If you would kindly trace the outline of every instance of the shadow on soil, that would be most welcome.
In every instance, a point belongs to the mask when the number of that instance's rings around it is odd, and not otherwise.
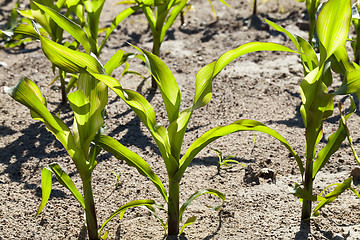
[[[36,172],[42,167],[41,160],[45,158],[53,158],[55,159],[60,156],[64,156],[65,152],[60,143],[58,143],[53,135],[45,129],[45,128],[41,123],[37,122],[32,124],[27,128],[21,131],[22,135],[17,139],[11,143],[7,144],[4,148],[0,148],[0,158],[5,169],[0,174],[1,175],[7,174],[8,178],[12,182],[24,183],[24,189],[36,189],[36,196],[41,198],[41,188],[37,185],[32,183],[28,183],[28,179],[24,178],[22,173],[25,169],[29,169],[25,165],[25,163],[33,159],[37,159],[36,162],[26,175],[32,177],[32,176],[41,177],[34,174]],[[4,136],[15,133],[15,131],[7,127],[0,127],[4,130],[0,136]],[[57,190],[53,190],[50,196],[63,197],[66,195],[61,191]],[[46,146],[53,145],[51,152],[46,152]]]
[[[311,235],[310,225],[307,223],[301,222],[300,226],[300,230],[297,232],[295,237],[294,240],[305,240],[310,239]],[[332,240],[333,239],[342,239],[347,240],[350,235],[350,233],[347,234],[347,235],[339,237],[336,237],[332,231],[323,231],[316,222],[313,222],[309,223],[315,225],[316,231],[322,232],[320,233],[323,235],[324,239]]]

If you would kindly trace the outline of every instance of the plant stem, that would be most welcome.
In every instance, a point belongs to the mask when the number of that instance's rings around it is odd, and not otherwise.
[[[178,235],[179,233],[179,192],[180,182],[174,180],[170,178],[169,179],[169,189],[168,210],[168,235]]]
[[[62,71],[60,71],[60,75],[61,91],[62,99],[62,103],[66,103],[67,102],[66,89],[66,84],[62,74]]]
[[[313,151],[313,149],[310,149],[310,151],[308,151],[307,159],[306,160],[305,174],[304,189],[310,193],[311,194],[312,194],[313,186],[313,155],[308,152]],[[308,222],[310,225],[310,221],[308,221],[311,215],[312,205],[312,201],[310,200],[304,200],[306,199],[303,200],[302,211],[301,220],[304,221]]]
[[[358,24],[356,28],[356,39],[354,51],[355,59],[355,63],[359,64],[360,62],[360,49],[359,51],[360,43],[360,23],[359,25],[360,20],[359,19]]]
[[[98,231],[98,226],[97,222],[95,206],[91,182],[91,176],[90,179],[83,181],[84,197],[85,205],[86,221],[89,239],[92,240],[99,240]]]
[[[311,2],[310,9],[307,9],[308,11],[310,23],[309,32],[309,40],[308,40],[311,46],[313,46],[313,42],[312,41],[314,37],[315,28],[316,20],[317,6],[317,1],[315,0],[311,0]]]
[[[257,0],[253,0],[253,11],[252,15],[254,15],[254,17],[257,13]]]
[[[158,37],[154,35],[153,40],[153,46],[152,53],[157,56],[160,57],[160,48],[161,44],[160,40],[160,36]],[[152,81],[151,85],[153,89],[156,89],[157,87],[157,83],[154,77],[152,77]]]

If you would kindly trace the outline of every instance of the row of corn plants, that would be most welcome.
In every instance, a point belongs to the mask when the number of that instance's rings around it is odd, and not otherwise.
[[[160,57],[160,47],[168,31],[173,25],[176,19],[181,15],[182,21],[185,13],[191,6],[188,0],[169,0],[121,1],[117,4],[126,4],[130,6],[118,14],[114,19],[110,27],[103,29],[99,29],[99,21],[105,1],[106,0],[96,1],[88,0],[82,1],[46,0],[36,1],[30,0],[30,10],[18,10],[19,2],[16,3],[5,30],[0,31],[0,37],[6,41],[5,47],[12,47],[20,45],[32,40],[38,40],[38,36],[32,27],[31,20],[34,20],[41,25],[40,31],[56,42],[67,46],[71,46],[72,49],[77,49],[79,42],[79,38],[84,38],[83,34],[79,36],[74,34],[75,41],[71,43],[63,40],[63,32],[65,30],[71,34],[74,29],[65,29],[68,25],[54,24],[54,19],[60,17],[69,21],[73,21],[83,28],[88,37],[89,42],[83,46],[87,50],[91,49],[96,56],[99,56],[110,35],[114,30],[123,20],[137,11],[141,10],[145,16],[152,32],[153,40],[153,48],[151,52]],[[60,78],[61,84],[63,102],[67,101],[66,96],[76,83],[78,77],[73,75],[67,87],[65,81],[66,72],[59,71],[59,75],[55,78]],[[105,31],[106,33],[102,41],[98,43],[99,34]],[[211,0],[209,0],[213,12],[216,18],[216,14]],[[156,88],[156,82],[153,78],[151,87]],[[219,0],[224,4],[230,7],[224,0]],[[18,17],[19,14],[24,17],[19,20]],[[66,14],[58,14],[62,10]]]
[[[343,183],[335,183],[336,188],[328,194],[314,195],[313,190],[314,181],[317,174],[347,138],[355,154],[346,122],[355,110],[355,105],[350,95],[360,89],[360,67],[349,59],[345,46],[349,33],[351,17],[351,0],[329,0],[323,7],[317,18],[316,27],[320,55],[316,55],[316,49],[307,41],[300,37],[293,35],[280,26],[267,20],[272,27],[288,36],[294,44],[295,50],[275,43],[255,42],[247,43],[225,53],[215,61],[200,69],[195,76],[195,89],[193,104],[181,111],[181,93],[174,76],[169,69],[156,54],[134,46],[157,85],[161,95],[167,115],[167,127],[160,125],[156,118],[156,111],[143,96],[135,91],[123,88],[119,80],[111,76],[112,72],[125,62],[129,55],[120,50],[116,53],[103,65],[97,58],[102,46],[98,47],[95,36],[98,32],[78,24],[59,12],[40,3],[32,2],[46,19],[53,22],[59,28],[68,32],[85,51],[85,53],[50,38],[34,24],[33,36],[40,41],[43,52],[53,65],[62,71],[78,76],[76,87],[68,96],[69,103],[74,114],[73,127],[69,128],[61,119],[50,112],[46,106],[46,100],[42,95],[40,90],[33,81],[25,77],[13,88],[6,87],[5,91],[13,98],[30,109],[32,118],[43,122],[45,126],[62,144],[72,159],[82,180],[82,194],[76,187],[64,170],[55,162],[46,167],[41,171],[42,198],[38,214],[43,210],[49,198],[52,186],[51,177],[53,173],[59,182],[69,190],[84,210],[89,239],[105,238],[107,234],[102,232],[109,221],[118,214],[122,217],[129,207],[146,206],[160,222],[168,235],[177,235],[196,220],[196,216],[191,216],[181,225],[183,214],[192,201],[203,194],[211,194],[217,196],[222,202],[215,210],[221,208],[225,200],[225,195],[214,189],[203,189],[194,193],[181,205],[180,192],[185,190],[180,189],[181,180],[189,165],[199,152],[212,142],[223,136],[241,131],[256,131],[266,133],[278,140],[288,149],[295,159],[301,173],[302,182],[296,185],[291,192],[303,202],[301,220],[309,222],[310,217],[319,215],[319,210],[349,188],[359,197],[357,191],[351,187],[351,178],[346,179]],[[184,136],[193,112],[209,103],[213,94],[212,83],[216,76],[230,63],[237,58],[248,53],[258,51],[282,51],[299,55],[304,71],[304,78],[299,87],[302,103],[300,110],[305,127],[305,160],[301,159],[286,140],[276,131],[255,120],[241,119],[228,125],[216,127],[206,132],[193,142],[186,151],[182,149]],[[124,160],[130,166],[136,168],[139,173],[152,181],[164,202],[159,204],[150,199],[142,199],[130,202],[120,207],[99,227],[95,209],[95,201],[92,190],[92,173],[96,166],[96,159],[102,149],[114,155],[117,159]],[[136,114],[152,136],[161,154],[167,174],[168,190],[146,161],[136,153],[123,146],[118,140],[106,135],[104,118],[107,101],[108,88],[115,92]],[[340,120],[338,130],[333,133],[324,147],[317,151],[318,145],[323,135],[323,124],[334,112],[334,98],[338,95],[347,95],[351,105],[350,111],[344,113],[341,103],[338,103]],[[340,74],[342,81],[341,88],[333,89],[333,74]],[[155,211],[162,210],[167,211],[167,219],[161,219]],[[97,2],[93,2],[91,9],[95,12],[103,6]],[[160,3],[152,2],[141,7]],[[313,209],[312,202],[319,202]]]

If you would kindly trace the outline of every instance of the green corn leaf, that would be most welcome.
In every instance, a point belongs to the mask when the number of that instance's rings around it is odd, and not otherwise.
[[[85,210],[85,204],[84,199],[80,192],[78,190],[75,185],[71,179],[61,168],[57,163],[53,163],[48,166],[48,168],[53,172],[60,184],[67,188],[78,201]]]
[[[318,66],[318,58],[314,50],[310,44],[305,40],[302,38],[298,36],[297,39],[298,43],[299,41],[300,51],[300,52],[304,53],[299,55],[302,61],[304,68],[305,75],[312,71],[313,70]]]
[[[167,222],[166,224],[163,219],[157,214],[154,207],[155,207],[166,212],[166,211],[162,205],[155,204],[153,205],[148,205],[142,206],[147,210],[159,221],[163,228],[165,232],[166,235],[167,226]]]
[[[318,82],[321,74],[319,70],[319,67],[317,67],[308,74],[305,77],[301,84],[299,89],[301,96],[302,101],[303,103],[300,110],[304,122],[305,128],[307,127],[308,123],[310,120],[308,120],[308,116],[307,114],[309,110],[312,103],[316,97],[317,89]],[[317,84],[315,87],[309,88],[308,86],[314,85]]]
[[[180,157],[181,150],[184,136],[187,128],[188,123],[191,117],[192,113],[194,109],[192,108],[188,108],[181,112],[180,115],[175,121],[171,122],[167,129],[171,147],[171,152],[172,156],[176,159],[179,159]]]
[[[52,115],[48,110],[45,105],[45,99],[41,95],[40,91],[36,84],[29,79],[24,77],[17,85],[11,88],[6,87],[4,88],[5,92],[11,96],[15,100],[19,102],[29,108],[33,119],[38,120],[44,123],[47,130],[53,133],[56,138],[60,141],[74,161],[78,169],[87,169],[88,167],[85,162],[85,158],[82,154],[82,151],[75,145],[75,141],[69,129],[66,124],[57,117]],[[86,171],[80,174],[88,174]]]
[[[118,5],[125,4],[135,4],[138,2],[134,0],[123,0],[125,1],[121,1],[117,3]]]
[[[279,133],[272,129],[257,121],[244,119],[235,122],[229,125],[217,127],[210,130],[205,133],[196,140],[194,141],[180,160],[180,169],[176,174],[175,179],[180,180],[188,166],[197,154],[205,147],[212,142],[221,137],[229,134],[241,131],[253,131],[262,132],[267,134],[273,137],[281,142],[290,152],[295,158],[299,166],[301,174],[305,172],[300,158],[291,147],[289,144]]]
[[[105,36],[101,43],[101,44],[98,48],[98,50],[99,54],[105,45],[110,35],[119,24],[126,18],[137,11],[137,10],[141,8],[137,6],[133,6],[135,7],[131,7],[124,10],[115,17],[111,24],[111,25],[107,31]]]
[[[325,119],[332,115],[334,106],[333,101],[333,95],[326,93],[327,91],[326,85],[321,81],[323,76],[324,65],[323,64],[320,70],[318,66],[307,75],[301,83],[299,89],[301,97],[303,103],[300,110],[306,129],[306,148],[308,153],[315,154],[317,144],[320,140],[322,136],[322,124]]]
[[[101,146],[105,150],[114,155],[117,159],[121,160],[125,160],[128,165],[136,168],[139,173],[147,177],[152,181],[163,197],[167,201],[168,199],[166,191],[161,181],[155,173],[151,169],[148,163],[139,156],[130,150],[114,139],[108,136],[102,135],[98,138],[94,139],[95,143]]]
[[[149,25],[152,32],[153,38],[158,37],[160,37],[160,34],[156,28],[157,19],[156,18],[154,14],[154,13],[150,7],[146,7],[144,6],[140,8],[142,9],[142,10],[147,19]]]
[[[347,137],[349,141],[350,146],[354,154],[355,159],[359,162],[355,149],[353,147],[352,140],[349,131],[347,127],[347,121],[352,114],[356,111],[356,106],[353,99],[350,95],[349,97],[351,105],[349,112],[344,116],[342,112],[343,111],[341,101],[339,104],[340,117],[339,127],[337,131],[330,136],[328,142],[324,148],[320,151],[316,159],[313,164],[313,177],[314,179],[317,173],[326,163],[333,153],[339,149],[342,143],[345,139]]]
[[[77,6],[80,4],[80,0],[67,0],[63,2],[65,3],[63,4],[66,4],[66,7],[69,8]]]
[[[190,225],[194,223],[196,221],[196,217],[194,216],[191,217],[190,216],[181,228],[180,232],[178,233],[182,234],[185,228]]]
[[[125,204],[118,209],[104,222],[99,230],[100,233],[103,229],[112,218],[119,214],[120,214],[121,218],[123,216],[127,209],[135,207],[144,206],[151,205],[149,206],[156,204],[155,201],[146,199],[142,200],[138,200],[132,201],[126,204]]]
[[[318,154],[318,155],[313,164],[313,178],[316,178],[315,177],[318,172],[327,162],[332,155],[334,153],[339,149],[342,143],[345,139],[347,135],[343,124],[340,121],[340,125],[338,130],[330,136],[326,145]]]
[[[348,72],[356,70],[356,68],[352,62],[350,60],[345,46],[341,47],[339,47],[331,57],[331,66],[334,72],[344,75]],[[347,82],[345,78],[342,85],[345,85]]]
[[[189,120],[192,112],[186,111],[182,112],[179,116],[179,111],[181,99],[181,93],[176,81],[173,75],[167,66],[155,55],[144,50],[139,49],[144,55],[147,67],[156,80],[164,102],[170,124],[168,128],[168,136],[170,143],[171,149],[170,153],[174,159],[179,159],[181,150],[182,142],[186,129]]]
[[[66,5],[67,0],[60,0],[56,1],[55,5],[56,7],[54,9],[58,10],[62,8],[63,7],[67,7],[67,3]],[[74,1],[72,0],[68,1],[70,2],[70,7],[72,3],[73,4]]]
[[[231,159],[226,160],[222,161],[222,164],[228,165],[226,164],[230,163],[239,164],[245,167],[246,167],[246,165],[239,162],[239,161]]]
[[[87,155],[88,149],[92,140],[100,129],[104,124],[103,115],[103,111],[108,101],[108,90],[105,84],[99,81],[89,74],[87,73],[81,73],[78,80],[77,85],[79,90],[70,96],[69,102],[73,108],[75,116],[76,116],[73,128],[74,137],[78,146],[81,147],[85,155]],[[81,115],[82,123],[77,121]],[[85,109],[82,104],[87,107],[87,112],[84,111]],[[76,112],[80,110],[83,112]]]
[[[120,50],[116,52],[104,66],[108,76],[109,75],[110,76],[115,69],[119,67],[123,64],[127,64],[126,65],[122,74],[121,73],[121,77],[126,74],[134,74],[138,75],[143,78],[144,78],[141,74],[133,71],[128,71],[129,67],[129,64],[126,62],[130,59],[134,58],[138,58],[144,61],[145,61],[143,55],[130,53],[125,53],[121,50]]]
[[[39,39],[39,35],[38,34],[31,25],[25,23],[21,23],[23,24],[19,24],[14,30],[14,34],[16,35],[19,34],[23,36],[24,37],[31,37],[29,38],[36,40],[34,39]]]
[[[73,141],[70,131],[67,126],[49,112],[45,105],[45,99],[41,96],[40,89],[36,85],[36,84],[29,79],[24,76],[17,85],[11,88],[6,87],[4,88],[5,92],[11,96],[15,100],[19,102],[27,107],[31,110],[31,115],[35,120],[39,120],[45,123],[46,128],[54,134],[65,147],[67,149],[71,148]]]
[[[264,19],[268,24],[276,30],[283,33],[288,36],[290,40],[291,40],[298,51],[300,52],[300,46],[298,41],[296,37],[291,33],[284,28],[279,25],[278,25],[275,23],[267,19]]]
[[[320,47],[324,48],[326,52],[320,50],[321,58],[321,62],[325,62],[325,60],[331,56],[338,48],[343,46],[348,38],[350,21],[351,21],[351,1],[345,0],[329,0],[325,5],[319,15],[317,19],[316,27],[318,36],[320,43]]]
[[[225,53],[215,62],[209,64],[204,67],[197,73],[196,78],[196,85],[194,101],[194,107],[197,108],[201,107],[205,105],[210,101],[212,94],[212,81],[223,68],[227,66],[230,62],[239,57],[243,55],[251,52],[264,51],[283,51],[296,53],[297,52],[279,44],[273,43],[250,42],[242,45],[235,49],[229,51]]]
[[[86,29],[92,43],[93,49],[95,55],[99,56],[99,53],[97,48],[99,21],[105,0],[100,0],[94,1],[90,0],[87,0],[83,1],[85,7],[87,11],[87,24],[85,29]]]
[[[352,187],[348,188],[360,199],[360,195],[358,191]]]
[[[41,26],[46,32],[46,33],[52,37],[53,37],[56,35],[54,31],[54,30],[50,24],[50,20],[48,16],[43,13],[40,8],[36,5],[35,1],[31,0],[30,3],[32,20],[33,18],[37,23],[41,25]],[[49,3],[48,1],[41,1],[41,4],[45,5],[49,7],[53,7],[54,6],[53,3]]]
[[[4,48],[13,48],[19,46],[20,46],[25,43],[33,41],[30,39],[21,39],[23,40],[11,41],[7,42],[4,44]]]
[[[73,89],[78,79],[78,76],[74,74],[75,75],[71,75],[71,77],[68,84],[67,83],[66,92],[67,94]]]
[[[119,64],[123,58],[124,54],[124,51],[122,50],[118,50],[106,63],[104,66],[105,72],[106,70],[107,75],[111,76],[112,72],[119,66]]]
[[[342,183],[337,185],[337,187],[323,198],[318,204],[313,211],[314,212],[316,213],[317,212],[323,207],[328,204],[334,201],[338,196],[351,187],[352,177],[351,177],[347,179]]]
[[[148,129],[152,135],[158,147],[165,162],[168,173],[173,172],[177,169],[179,164],[176,160],[171,154],[170,144],[167,130],[162,126],[157,124],[154,110],[150,104],[143,96],[136,92],[131,90],[123,89],[119,82],[114,78],[110,76],[98,74],[91,74],[100,81],[104,83],[110,88],[133,110]]]
[[[26,18],[34,20],[34,17],[32,15],[32,11],[30,10],[17,10],[20,15]]]
[[[88,120],[89,116],[90,108],[90,104],[89,100],[85,94],[82,90],[77,90],[77,91],[70,93],[68,97],[72,110],[73,108],[75,118],[78,124],[82,126],[85,125]]]
[[[289,48],[282,45],[276,43],[272,43],[268,42],[269,43],[257,42],[250,42],[245,44],[244,44],[237,48],[233,50],[231,50],[225,53],[216,61],[216,65],[212,76],[214,77],[227,65],[232,61],[237,58],[241,56],[251,52],[264,51],[282,51],[286,52],[297,53],[297,52]]]
[[[290,193],[291,193],[300,199],[305,200],[316,201],[320,201],[324,200],[324,197],[319,196],[315,196],[310,193],[301,187],[299,184],[295,183],[295,187],[293,188],[289,188]]]
[[[42,200],[37,212],[36,216],[39,215],[45,206],[50,196],[52,187],[52,171],[47,168],[43,168],[43,169],[41,172],[41,178],[42,196]]]
[[[101,237],[102,240],[106,240],[108,238],[108,234],[109,234],[107,230]],[[100,231],[99,234],[100,236]]]
[[[46,38],[42,36],[40,38],[43,51],[48,59],[55,65],[62,70],[69,73],[82,73],[86,72],[97,73],[101,73],[105,74],[105,70],[98,60],[93,56],[80,52],[73,50],[61,45]]]
[[[214,207],[208,207],[214,210],[218,210],[223,206],[226,199],[225,195],[222,193],[216,190],[212,189],[204,189],[196,192],[189,197],[187,201],[184,202],[179,211],[179,221],[182,221],[182,217],[184,212],[191,203],[198,197],[205,194],[210,194],[215,196],[221,199],[222,201],[223,202],[219,205]]]
[[[16,26],[18,22],[18,13],[17,9],[19,6],[21,1],[17,0],[17,2],[15,3],[10,15],[8,19],[8,22],[6,24],[6,29],[10,29],[16,27]]]
[[[156,80],[160,91],[161,91],[162,96],[167,112],[168,118],[170,123],[174,121],[178,118],[181,99],[181,93],[174,76],[173,75],[170,70],[160,59],[160,58],[153,54],[144,50],[136,48],[144,54],[146,62],[146,65],[152,75]]]
[[[351,94],[357,92],[360,88],[360,70],[353,70],[355,71],[346,72],[346,81],[345,85],[343,85],[337,90],[332,94],[336,95],[344,95]]]
[[[173,7],[161,31],[160,41],[161,43],[166,35],[166,33],[168,30],[174,23],[179,14],[181,13],[186,6],[189,1],[190,0],[182,0],[178,2],[176,6]]]
[[[96,115],[97,114],[101,114],[107,103],[108,97],[108,91],[107,86],[103,83],[99,81],[90,74],[86,73],[81,73],[78,80],[77,85],[78,89],[79,89],[83,90],[85,94],[89,99],[91,103],[90,107],[90,116]],[[100,126],[102,123],[101,121]],[[99,119],[94,119],[97,120]],[[93,124],[96,122],[92,123]]]
[[[82,148],[84,153],[86,153],[89,147],[91,142],[100,128],[104,123],[101,113],[100,108],[95,113],[91,114],[91,107],[92,103],[90,103],[89,99],[82,90],[78,90],[73,92],[68,95],[68,99],[71,107],[74,112],[75,120],[73,127],[73,131],[75,140],[77,145]]]
[[[219,0],[220,2],[228,7],[232,8],[232,6],[228,4],[225,0]]]
[[[84,48],[87,53],[91,53],[91,47],[88,38],[86,34],[80,26],[74,22],[58,12],[53,9],[35,2],[34,2],[40,9],[50,16],[53,21],[55,22],[63,29],[67,32],[79,42]]]

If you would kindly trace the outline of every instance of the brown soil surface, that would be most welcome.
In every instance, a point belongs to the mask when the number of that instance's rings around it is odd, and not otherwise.
[[[197,221],[186,229],[182,239],[360,239],[359,200],[349,190],[323,209],[322,215],[312,221],[310,234],[300,227],[301,202],[288,191],[288,185],[302,180],[295,161],[278,141],[264,134],[244,132],[230,135],[214,142],[200,153],[188,168],[181,184],[181,202],[185,201],[191,194],[200,189],[211,188],[219,190],[227,196],[225,206],[219,213],[208,209],[205,204],[217,204],[218,200],[207,196],[199,197],[189,208],[184,217],[197,216]],[[59,82],[48,86],[54,76],[49,62],[42,53],[39,42],[32,42],[23,48],[0,49],[0,187],[0,239],[87,239],[81,207],[66,189],[54,180],[53,191],[45,209],[38,217],[34,217],[41,200],[40,171],[51,162],[61,163],[80,190],[81,184],[73,163],[61,145],[42,124],[31,119],[28,109],[13,100],[4,93],[3,86],[14,86],[23,75],[37,82],[48,101],[48,107],[56,113],[61,109],[60,118],[71,120],[72,116],[68,106],[61,106]],[[232,63],[215,79],[213,86],[214,93],[211,102],[194,114],[184,141],[183,151],[200,135],[211,128],[245,118],[258,120],[279,131],[303,158],[305,145],[303,124],[299,110],[301,102],[298,88],[303,76],[301,65],[296,54],[262,52],[243,56]],[[270,29],[261,19],[267,18],[280,24],[292,32],[307,38],[306,29],[299,29],[300,22],[306,22],[304,15],[304,4],[293,0],[279,1],[282,6],[273,1],[261,4],[258,9],[259,19],[251,20],[252,7],[247,0],[229,1],[233,8],[229,8],[214,0],[215,8],[219,19],[215,23],[208,0],[195,0],[185,19],[186,25],[181,26],[178,20],[170,31],[162,47],[162,58],[175,75],[182,92],[182,109],[189,107],[193,99],[195,74],[204,65],[218,58],[222,53],[250,41],[270,41],[292,46],[291,42],[285,36]],[[151,182],[143,177],[134,169],[104,152],[99,157],[93,178],[95,199],[100,224],[116,209],[130,200],[149,198],[161,201],[160,196]],[[155,144],[141,122],[114,93],[110,93],[107,123],[107,133],[148,161],[155,173],[159,175],[166,186],[165,168]],[[123,219],[116,218],[108,224],[109,239],[164,239],[164,232],[159,222],[141,207],[127,211]],[[135,51],[126,41],[150,50],[152,45],[151,33],[142,14],[137,14],[126,19],[111,37],[99,61],[104,63],[119,49],[129,52]],[[348,144],[344,142],[340,150],[332,157],[316,179],[314,192],[318,193],[329,184],[344,181],[356,165]],[[166,124],[160,94],[149,92],[150,81],[128,75],[121,80],[126,88],[136,89],[149,98],[157,113],[160,123]],[[247,165],[247,169],[239,165],[217,172],[217,156],[210,148],[221,150],[225,156],[234,155],[237,160]],[[107,2],[101,22],[105,26],[110,24],[113,17],[125,7]],[[360,117],[356,113],[349,122],[354,143],[360,142]],[[251,174],[250,167],[256,175],[263,168],[271,168],[276,173],[276,181],[260,178],[248,179]],[[1,0],[0,5],[0,22],[3,27],[14,2]],[[323,146],[328,137],[338,126],[338,117],[333,117],[325,124]],[[145,66],[133,61],[130,68],[148,76]],[[121,174],[119,186],[114,190],[117,177],[112,173]],[[120,70],[113,74],[119,77]]]

